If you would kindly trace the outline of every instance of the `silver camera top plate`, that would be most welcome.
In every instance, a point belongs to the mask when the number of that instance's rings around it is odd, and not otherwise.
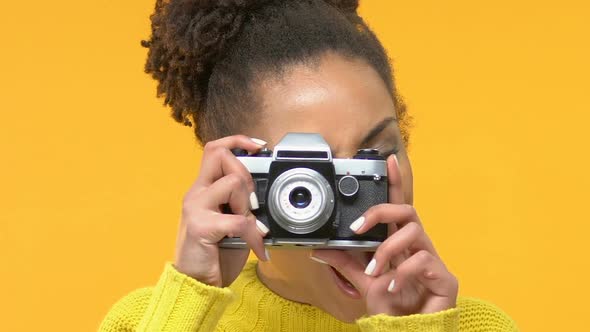
[[[332,159],[332,156],[330,147],[320,134],[310,133],[287,133],[275,147],[273,153],[273,157],[237,157],[246,167],[250,173],[257,174],[265,174],[269,172],[271,162],[278,160],[324,161],[329,162],[333,162],[336,175],[371,176],[378,178],[387,176],[386,161],[382,160],[348,159]]]

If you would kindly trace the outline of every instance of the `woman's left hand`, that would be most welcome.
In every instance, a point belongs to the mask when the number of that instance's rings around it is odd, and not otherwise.
[[[365,212],[351,227],[357,234],[362,234],[378,223],[388,223],[389,236],[377,249],[371,262],[365,267],[347,251],[335,250],[314,250],[312,256],[326,262],[337,270],[354,285],[365,299],[368,315],[385,314],[396,316],[432,313],[456,307],[458,288],[458,281],[448,270],[436,252],[432,243],[427,235],[415,210],[411,205],[403,204],[403,194],[397,161],[393,156],[387,159],[389,188],[389,203],[374,206]]]

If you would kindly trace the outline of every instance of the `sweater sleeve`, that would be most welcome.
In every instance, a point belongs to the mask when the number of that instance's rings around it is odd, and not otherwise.
[[[104,332],[139,331],[213,331],[223,313],[233,298],[233,294],[229,288],[220,288],[207,285],[177,271],[171,263],[167,263],[161,276],[155,287],[137,290],[129,294],[117,302],[109,311],[101,324],[99,331]]]
[[[406,316],[390,316],[383,314],[361,318],[357,322],[362,332],[379,332],[392,331],[415,332],[419,331],[432,332],[448,332],[463,331],[468,332],[483,331],[506,332],[518,332],[518,328],[512,319],[496,306],[481,300],[469,298],[459,298],[457,302],[457,307],[436,313],[428,314],[418,314]]]

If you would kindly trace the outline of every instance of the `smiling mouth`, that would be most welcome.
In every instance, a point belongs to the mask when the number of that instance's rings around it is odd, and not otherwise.
[[[361,295],[358,289],[345,277],[338,271],[333,267],[330,264],[329,267],[332,276],[335,283],[342,292],[346,295],[354,299],[360,299]],[[365,265],[369,262],[372,257],[374,253],[370,252],[365,254],[367,255],[361,259]]]
[[[360,299],[360,293],[352,283],[339,272],[331,266],[329,268],[336,284],[341,291],[346,295],[354,299]]]

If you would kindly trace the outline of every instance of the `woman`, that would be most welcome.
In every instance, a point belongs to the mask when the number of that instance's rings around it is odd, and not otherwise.
[[[205,144],[200,174],[184,198],[174,263],[167,264],[156,287],[137,290],[116,303],[100,326],[103,331],[149,330],[192,331],[423,331],[515,331],[515,324],[496,307],[475,299],[457,298],[458,283],[437,253],[413,207],[412,174],[407,152],[409,118],[396,89],[387,55],[379,41],[356,12],[358,1],[336,0],[263,1],[245,0],[158,0],[152,18],[152,37],[142,44],[149,49],[146,71],[158,81],[158,93],[171,108],[175,120],[195,127],[196,137]],[[251,213],[259,206],[251,176],[230,150],[238,148],[254,153],[264,147],[272,148],[288,132],[319,132],[329,144],[336,158],[350,158],[360,148],[376,148],[387,160],[389,202],[372,207],[350,226],[359,235],[379,223],[388,224],[389,236],[373,254],[339,250],[292,250],[265,248],[262,241],[269,229]],[[219,249],[218,242],[226,236],[240,236],[258,257],[258,262],[247,262],[249,249]],[[224,213],[219,207],[230,204],[232,213]]]

